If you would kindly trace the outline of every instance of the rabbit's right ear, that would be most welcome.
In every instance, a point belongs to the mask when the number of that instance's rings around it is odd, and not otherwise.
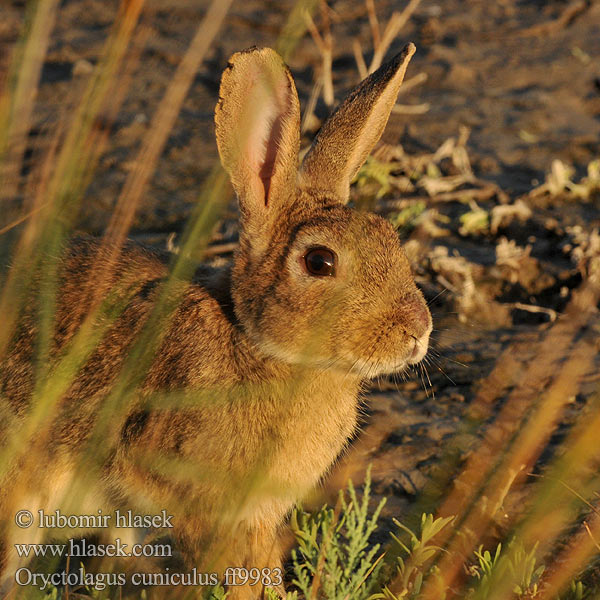
[[[349,199],[350,183],[374,146],[382,135],[395,102],[409,62],[415,51],[415,46],[411,43],[406,45],[402,52],[386,63],[359,84],[326,121],[316,136],[310,149],[304,158],[300,173],[300,186],[316,189],[344,203]]]
[[[282,58],[271,48],[253,48],[233,55],[221,79],[220,98],[215,111],[216,138],[222,164],[229,174],[239,200],[243,226],[248,228],[251,223],[259,225],[274,218],[294,193],[297,174],[300,131],[300,110],[298,97],[292,77]]]

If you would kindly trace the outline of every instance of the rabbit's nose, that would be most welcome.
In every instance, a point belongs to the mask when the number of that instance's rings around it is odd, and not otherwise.
[[[410,322],[412,331],[409,332],[417,339],[428,337],[432,326],[431,316],[427,307],[422,298],[415,296],[406,302],[405,309],[408,323]]]
[[[432,322],[430,313],[426,305],[420,297],[415,296],[410,299],[406,306],[408,320],[410,323],[409,333],[413,341],[413,345],[408,358],[408,363],[415,364],[421,361],[427,353],[429,341],[429,337],[432,329]]]

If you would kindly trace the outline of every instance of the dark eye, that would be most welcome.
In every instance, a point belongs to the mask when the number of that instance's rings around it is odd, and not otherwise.
[[[304,257],[305,266],[309,274],[316,276],[335,276],[336,257],[334,252],[324,247],[317,247],[309,250]]]

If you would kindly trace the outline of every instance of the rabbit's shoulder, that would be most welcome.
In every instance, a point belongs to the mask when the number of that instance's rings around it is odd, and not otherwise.
[[[229,267],[216,269],[203,266],[196,271],[192,280],[181,292],[181,301],[174,314],[148,378],[151,388],[187,386],[195,387],[216,386],[225,386],[268,376],[270,361],[255,348],[236,316],[231,293],[231,275]]]
[[[98,358],[104,364],[111,353],[123,355],[128,344],[126,338],[136,339],[154,312],[164,313],[156,329],[156,339],[160,341],[144,385],[147,390],[169,390],[187,387],[200,387],[238,381],[244,378],[245,368],[252,368],[248,363],[256,360],[241,327],[236,318],[231,297],[230,267],[217,268],[202,264],[180,280],[170,279],[169,265],[174,255],[134,243],[127,243],[123,248],[113,272],[110,291],[116,298],[125,297],[125,307],[99,349]],[[67,268],[74,276],[67,277],[68,281],[81,279],[80,271],[89,270],[95,261],[104,262],[107,252],[96,242],[81,239],[70,249],[71,259],[66,259]]]

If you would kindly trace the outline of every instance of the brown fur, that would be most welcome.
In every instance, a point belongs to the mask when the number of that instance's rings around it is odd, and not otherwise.
[[[233,56],[223,76],[216,114],[216,136],[223,164],[229,172],[239,200],[241,217],[240,246],[232,268],[180,284],[182,297],[148,371],[130,405],[119,407],[110,423],[112,449],[84,491],[79,490],[77,512],[129,508],[144,514],[164,508],[174,516],[175,531],[191,564],[210,570],[233,566],[278,566],[277,529],[294,503],[316,485],[346,445],[356,427],[360,384],[367,378],[400,370],[425,353],[432,320],[391,224],[374,215],[360,213],[345,206],[351,179],[384,129],[413,49],[412,45],[360,85],[325,124],[297,174],[300,108],[292,77],[278,55],[270,49],[253,49]],[[13,470],[19,493],[0,493],[0,516],[6,526],[5,545],[29,541],[10,522],[19,508],[59,509],[80,478],[80,462],[106,398],[121,369],[133,341],[147,319],[168,270],[162,257],[131,244],[124,249],[110,284],[124,306],[63,397],[40,447],[47,465],[45,472],[27,475],[26,460]],[[61,290],[56,321],[55,354],[71,339],[84,318],[87,295],[83,283],[103,253],[93,241],[79,241],[66,250],[60,269]],[[34,310],[24,318],[9,357],[0,368],[1,393],[19,420],[26,414],[33,387],[32,351],[35,334]],[[304,254],[313,246],[326,246],[338,255],[335,277],[312,277],[303,266]],[[251,598],[260,593],[260,586],[234,589],[234,597]],[[165,393],[175,394],[169,405],[158,408],[152,398]]]

